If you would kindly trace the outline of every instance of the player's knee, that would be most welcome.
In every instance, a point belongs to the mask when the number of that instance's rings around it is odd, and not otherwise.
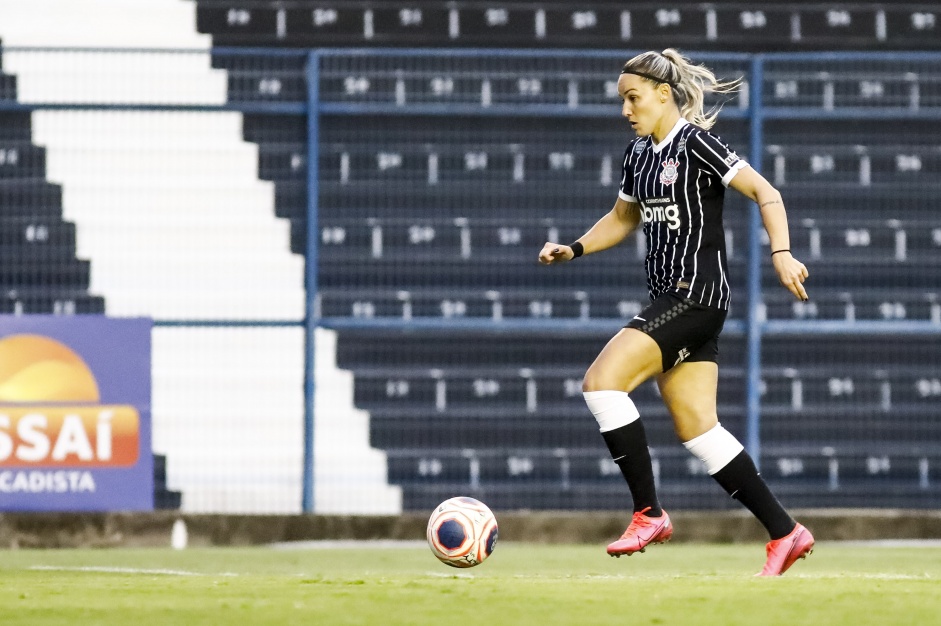
[[[586,373],[583,380],[582,388],[583,392],[614,390],[618,391],[631,392],[647,378],[642,373],[634,372],[613,371],[593,365]]]
[[[596,364],[593,364],[586,372],[583,379],[582,390],[584,392],[615,390],[623,391],[622,387],[618,383],[618,377],[610,374]]]
[[[582,388],[583,393],[588,392],[600,391],[605,389],[601,385],[600,377],[593,371],[593,368],[589,368],[586,372],[583,379]]]
[[[679,419],[674,419],[674,430],[678,438],[682,442],[687,442],[713,429],[718,423],[718,418],[715,413],[706,411],[700,412],[692,410]]]

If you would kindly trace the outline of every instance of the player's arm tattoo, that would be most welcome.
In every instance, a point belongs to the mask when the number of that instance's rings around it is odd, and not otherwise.
[[[779,200],[772,200],[763,203],[759,206],[762,207],[762,208],[769,205],[776,204],[781,204],[783,203]]]

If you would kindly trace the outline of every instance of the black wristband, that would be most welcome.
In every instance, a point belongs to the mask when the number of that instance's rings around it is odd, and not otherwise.
[[[583,255],[584,251],[584,246],[578,241],[576,241],[568,246],[573,250],[573,258],[577,258]]]
[[[782,252],[790,252],[790,249],[780,249],[782,250],[773,251],[770,256],[773,257],[775,253],[776,254]]]

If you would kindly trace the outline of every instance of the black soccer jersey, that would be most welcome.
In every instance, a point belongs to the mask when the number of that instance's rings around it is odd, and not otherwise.
[[[651,299],[668,292],[676,292],[706,306],[729,309],[730,291],[722,215],[725,188],[738,171],[748,165],[718,137],[681,118],[663,141],[655,146],[651,136],[634,139],[625,152],[619,198],[640,204],[647,249],[646,262],[648,289]]]

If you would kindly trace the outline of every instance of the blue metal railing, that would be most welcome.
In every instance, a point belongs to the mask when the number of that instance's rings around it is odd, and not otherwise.
[[[314,400],[316,392],[315,364],[315,333],[319,322],[315,314],[315,299],[313,295],[318,292],[319,216],[319,142],[320,114],[315,103],[319,103],[320,59],[318,53],[314,51],[307,56],[306,75],[308,92],[307,111],[307,176],[308,196],[305,261],[305,287],[307,291],[305,306],[305,350],[304,359],[305,367],[304,448],[303,453],[302,508],[303,512],[312,512],[314,508]]]
[[[747,287],[748,293],[747,331],[746,436],[745,444],[756,465],[760,466],[760,402],[761,362],[760,358],[762,333],[759,305],[761,301],[761,247],[758,233],[762,226],[759,207],[753,202],[749,210],[749,234]],[[763,59],[758,56],[753,59],[751,68],[749,105],[750,109],[750,161],[753,168],[757,171],[761,172],[764,143],[763,136],[762,110],[763,76]]]
[[[622,320],[520,320],[388,318],[320,318],[315,305],[318,288],[319,147],[321,116],[365,116],[377,114],[424,116],[440,115],[573,117],[592,118],[618,116],[617,105],[507,104],[492,105],[417,103],[407,104],[326,102],[321,87],[324,61],[339,58],[369,59],[387,57],[416,58],[440,58],[440,50],[361,49],[284,50],[263,48],[212,49],[212,55],[305,59],[306,96],[303,101],[273,102],[230,102],[218,105],[192,104],[75,104],[0,102],[0,111],[30,111],[38,109],[192,110],[307,116],[307,227],[305,283],[308,295],[304,320],[291,321],[199,320],[157,320],[155,325],[186,326],[303,325],[305,330],[303,511],[315,511],[313,470],[315,370],[315,332],[317,328],[390,328],[480,330],[507,332],[579,329],[614,330],[622,326]],[[710,53],[690,53],[698,61],[743,63],[749,86],[747,106],[724,108],[723,117],[748,120],[750,132],[750,163],[761,171],[766,119],[941,119],[941,107],[838,107],[828,110],[820,106],[769,106],[764,100],[764,77],[768,64],[781,61],[929,62],[941,67],[941,55],[932,53],[779,53],[757,55]],[[765,321],[762,314],[760,212],[754,204],[750,209],[747,286],[749,307],[744,321],[732,320],[726,324],[726,332],[747,336],[747,420],[746,445],[758,464],[761,456],[761,400],[760,395],[762,338],[766,336],[814,335],[941,335],[941,324],[930,322]],[[577,50],[459,50],[447,50],[447,57],[496,61],[501,59],[610,60],[613,73],[633,53]],[[121,50],[130,53],[207,54],[206,50]],[[83,52],[69,49],[28,49],[39,52]],[[21,52],[27,49],[3,48],[0,52]]]

